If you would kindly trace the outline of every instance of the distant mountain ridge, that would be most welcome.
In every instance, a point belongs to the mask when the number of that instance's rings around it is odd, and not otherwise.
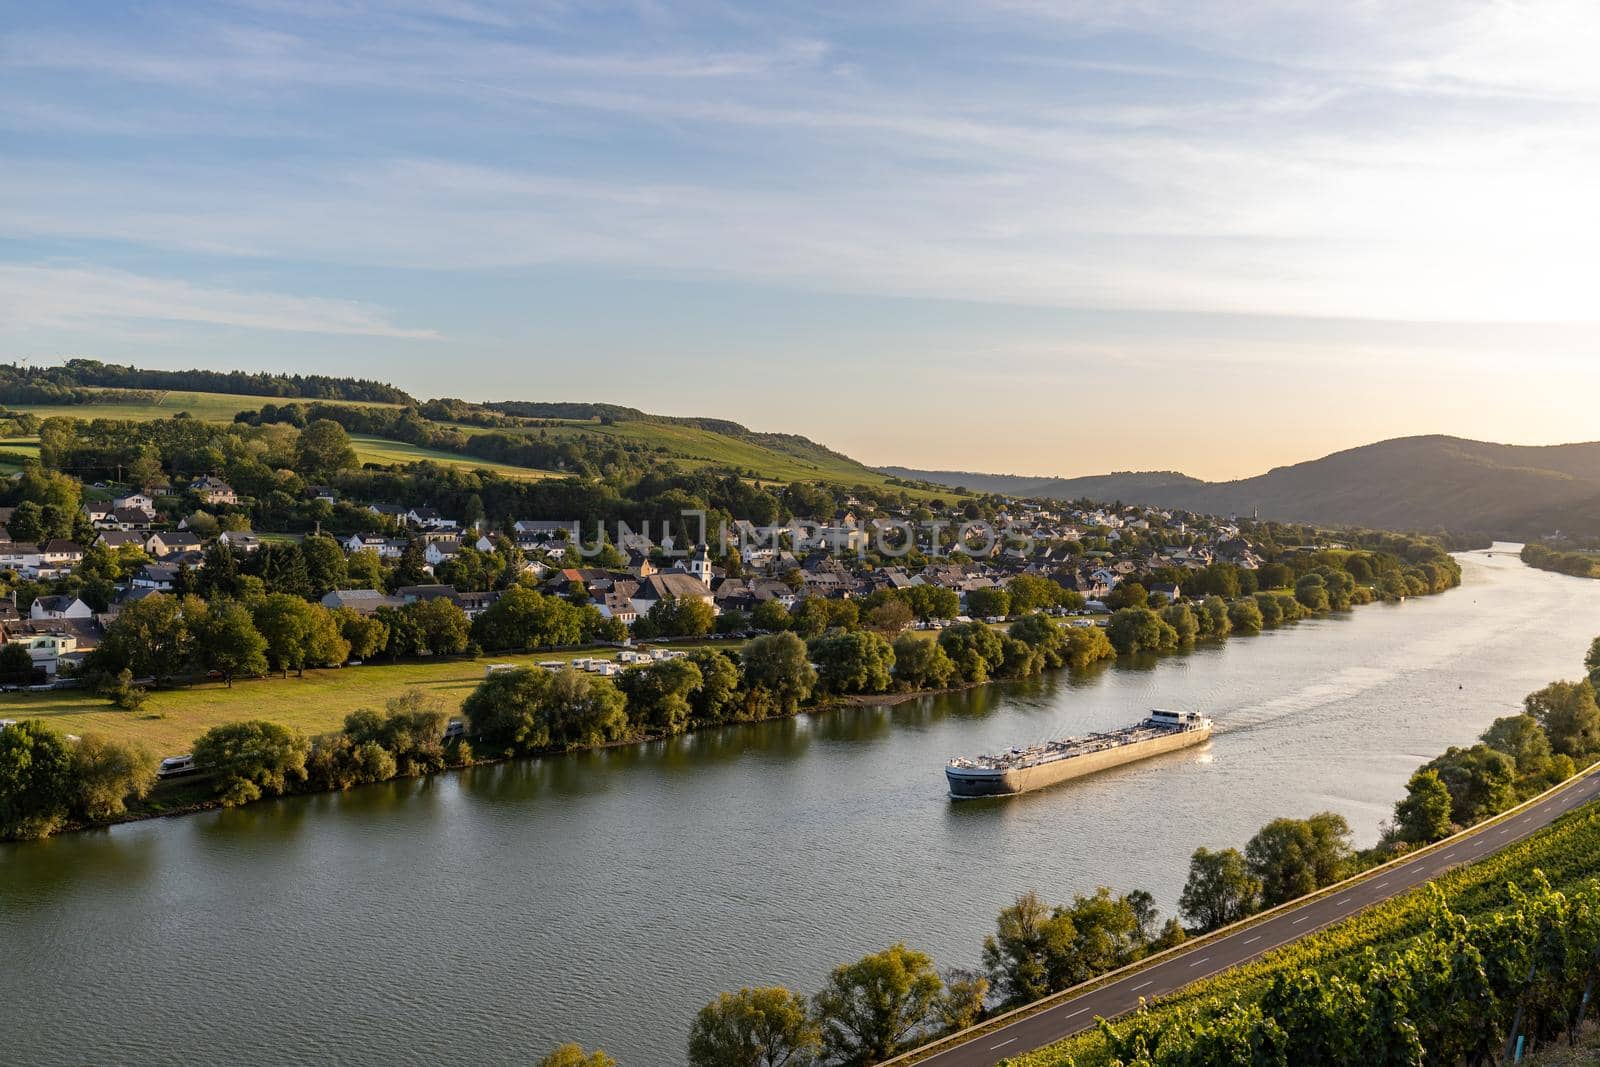
[[[1506,445],[1436,434],[1392,439],[1337,452],[1319,459],[1275,468],[1255,477],[1212,483],[1174,472],[1127,472],[1076,478],[1049,478],[881,467],[886,473],[981,491],[1059,499],[1086,497],[1179,508],[1217,514],[1249,514],[1258,510],[1263,518],[1404,530],[1442,530],[1515,539],[1538,537],[1557,529],[1585,536],[1600,533],[1600,442],[1539,446]]]

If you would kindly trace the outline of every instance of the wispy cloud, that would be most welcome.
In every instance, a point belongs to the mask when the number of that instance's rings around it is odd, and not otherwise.
[[[11,328],[76,327],[87,323],[112,324],[123,321],[183,322],[257,330],[410,339],[433,339],[440,336],[433,330],[398,327],[384,309],[350,301],[198,286],[184,281],[143,276],[127,272],[81,267],[0,265],[0,316]]]

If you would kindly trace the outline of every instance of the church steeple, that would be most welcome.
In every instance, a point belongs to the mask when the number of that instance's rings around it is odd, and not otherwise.
[[[688,569],[689,573],[699,579],[708,589],[712,586],[712,566],[707,544],[701,543],[693,551],[688,562]]]

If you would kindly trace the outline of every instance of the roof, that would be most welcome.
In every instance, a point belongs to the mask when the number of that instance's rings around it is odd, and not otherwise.
[[[55,538],[43,543],[42,550],[47,553],[56,554],[82,554],[83,548],[73,540],[62,538]]]
[[[74,603],[78,602],[78,598],[70,595],[51,595],[37,597],[34,602],[44,611],[63,611],[69,609]]]
[[[646,600],[655,600],[673,598],[705,598],[711,595],[709,589],[697,578],[686,573],[670,572],[663,572],[646,576],[641,582],[635,598]]]

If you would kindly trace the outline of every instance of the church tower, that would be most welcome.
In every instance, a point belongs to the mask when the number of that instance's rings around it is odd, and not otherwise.
[[[707,545],[700,543],[693,551],[688,562],[688,570],[690,574],[697,578],[709,589],[712,583],[712,566]]]

